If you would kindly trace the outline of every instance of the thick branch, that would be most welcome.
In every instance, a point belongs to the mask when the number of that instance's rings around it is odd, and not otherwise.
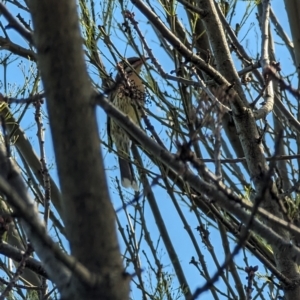
[[[70,293],[73,288],[74,299],[124,299],[129,293],[129,281],[124,276],[122,263],[115,228],[115,216],[108,192],[99,140],[98,129],[96,119],[95,108],[90,101],[93,89],[86,69],[77,13],[76,1],[42,0],[30,0],[30,6],[34,27],[34,39],[37,50],[38,63],[45,91],[58,173],[63,197],[63,218],[72,253],[89,271],[103,276],[105,280],[93,289],[82,285],[78,278],[71,282],[70,288],[64,296],[71,297]]]
[[[24,252],[2,241],[2,243],[0,243],[0,253],[12,259],[17,262],[21,262]],[[33,258],[29,258],[26,262],[26,268],[27,268],[44,277],[49,279],[49,277],[40,262]]]

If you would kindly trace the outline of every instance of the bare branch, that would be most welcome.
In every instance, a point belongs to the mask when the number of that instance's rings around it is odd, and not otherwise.
[[[30,32],[21,25],[18,20],[14,18],[3,3],[0,3],[0,10],[9,23],[9,27],[13,28],[23,37],[31,44],[33,44],[32,33]]]

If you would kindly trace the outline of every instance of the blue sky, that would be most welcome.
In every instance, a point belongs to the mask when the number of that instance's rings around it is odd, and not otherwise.
[[[195,267],[189,263],[192,256],[196,256],[193,246],[166,191],[158,187],[154,187],[153,189],[162,215],[174,246],[178,251],[178,256],[184,270],[192,291],[203,284],[204,280],[199,274]],[[16,97],[16,87],[23,84],[28,74],[28,70],[34,66],[28,61],[23,59],[11,63],[8,68],[7,77],[7,82],[13,85],[2,87],[2,91],[7,91],[7,95]],[[260,33],[257,29],[257,20],[253,15],[256,11],[255,9],[251,16],[242,30],[239,36],[241,38],[248,32],[247,36],[244,40],[244,44],[249,54],[256,58],[256,53],[260,53]],[[173,275],[174,273],[167,254],[159,235],[157,227],[151,211],[147,203],[145,205],[145,216],[151,235],[154,244],[158,244],[157,250],[160,254],[165,271]],[[129,5],[128,9],[134,11],[137,19],[159,61],[168,73],[173,69],[173,65],[166,55],[158,48],[154,48],[157,44],[154,37],[152,37],[152,31],[144,18],[134,6]],[[121,205],[118,195],[114,189],[114,178],[119,176],[119,171],[115,168],[117,165],[117,160],[115,155],[107,152],[104,148],[103,153],[105,161],[113,204],[118,209]],[[36,137],[36,128],[33,117],[34,111],[32,107],[27,113],[21,124],[22,128],[25,130],[38,154],[38,143]],[[207,252],[206,247],[201,241],[195,229],[199,224],[197,219],[194,214],[186,204],[180,201],[179,204],[193,231],[199,242],[199,246],[204,253],[208,253]],[[278,59],[283,67],[283,74],[289,74],[290,60],[284,46],[280,46],[281,40],[274,34],[274,39],[276,43],[276,54]],[[284,7],[282,1],[273,0],[271,5],[275,13],[288,34],[290,34]],[[46,144],[47,160],[48,164],[54,163],[54,156],[51,141],[51,136],[47,126],[48,121],[45,117],[44,124],[46,127]],[[127,57],[135,55],[134,51],[125,45],[127,44],[112,36],[110,36],[123,56]],[[219,232],[210,226],[210,239],[216,249],[223,249]],[[103,112],[98,108],[99,131],[101,138],[106,139],[105,131],[106,129],[106,118]],[[9,35],[14,42],[24,46],[26,45],[20,36],[12,30],[9,30]],[[206,257],[207,264],[210,268],[210,275],[215,274],[216,268],[211,256],[207,254]],[[147,265],[145,257],[140,253],[141,264],[144,271],[143,275],[146,279],[148,275]],[[123,212],[119,212],[118,217],[124,226],[128,223],[128,216]],[[136,289],[132,289],[132,299],[140,299],[140,292]],[[238,1],[238,7],[242,12],[249,1]],[[178,8],[178,15],[184,25],[187,21],[185,15]],[[217,251],[219,263],[222,264],[224,257],[223,250]],[[110,64],[108,60],[104,59],[108,71],[115,72],[114,67]],[[241,265],[245,265],[242,260],[243,256],[241,252],[236,258],[236,262]],[[129,191],[124,191],[126,199],[130,200],[134,195]],[[240,22],[240,17],[237,13],[234,17],[232,24]],[[51,174],[58,183],[55,167],[51,169]],[[161,112],[156,106],[149,106],[157,114]],[[105,51],[105,46],[99,44],[102,50],[109,58],[109,53]],[[160,132],[161,127],[153,120],[150,121],[157,126],[157,131]],[[146,250],[147,246],[143,241],[141,244],[141,250]],[[133,207],[128,207],[128,213],[134,214]],[[122,252],[126,251],[125,250],[123,241],[120,239]],[[2,16],[1,21],[5,27],[7,23]],[[162,138],[166,139],[165,132],[161,131]],[[258,264],[256,258],[249,264]],[[240,68],[239,62],[235,60],[238,71]],[[178,285],[175,278],[174,280],[174,290]],[[120,23],[117,9],[115,17]],[[260,267],[258,272],[265,273],[264,269]],[[100,83],[95,76],[92,76],[96,83]],[[246,278],[246,273],[242,273],[241,279]],[[136,228],[136,235],[139,236],[139,228]],[[12,14],[17,14],[17,11],[11,10]],[[231,242],[231,249],[236,244]],[[0,77],[1,82],[4,83],[4,78]],[[144,280],[150,284],[150,279]],[[30,92],[30,87],[27,87],[28,93]],[[14,6],[7,5],[10,9]],[[208,165],[213,169],[214,165]],[[256,25],[252,27],[251,22]],[[95,69],[91,69],[92,74]],[[42,90],[41,84],[39,89]],[[220,288],[225,287],[221,285]],[[209,294],[204,295],[208,297]]]

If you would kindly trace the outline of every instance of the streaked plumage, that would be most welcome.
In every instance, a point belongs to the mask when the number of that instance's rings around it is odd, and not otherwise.
[[[132,57],[127,59],[128,64],[124,63],[121,63],[126,74],[127,79],[130,84],[130,88],[126,85],[124,77],[120,71],[116,78],[116,82],[119,83],[118,87],[114,93],[110,96],[111,100],[116,107],[125,114],[132,119],[132,121],[138,124],[141,116],[141,109],[144,105],[145,97],[145,90],[142,82],[138,75],[144,62],[144,58]],[[125,130],[119,126],[119,124],[112,119],[109,119],[108,128],[110,132],[111,138],[116,147],[118,156],[121,178],[121,184],[126,188],[130,187],[137,191],[138,189],[138,185],[134,175],[133,167],[130,161],[130,151],[131,141],[129,136]],[[131,64],[131,68],[127,66]]]

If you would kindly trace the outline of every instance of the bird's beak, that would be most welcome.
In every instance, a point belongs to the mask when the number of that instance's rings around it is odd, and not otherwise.
[[[146,57],[142,56],[139,61],[136,62],[134,68],[135,66],[135,68],[140,66],[144,64],[144,62],[145,64],[147,59],[148,61],[149,57]]]
[[[139,60],[135,61],[132,65],[132,69],[133,68],[138,72],[139,72],[143,64],[144,65],[146,62],[147,59],[149,59],[142,56]]]
[[[146,60],[150,59],[150,57],[143,57],[144,61],[145,64]]]

